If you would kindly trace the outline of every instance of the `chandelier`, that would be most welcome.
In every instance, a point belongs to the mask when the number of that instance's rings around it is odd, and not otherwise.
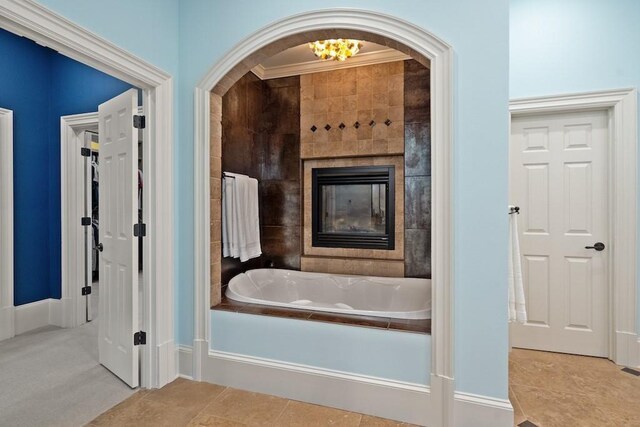
[[[350,39],[331,39],[327,40],[322,40],[309,43],[309,47],[317,57],[326,60],[344,61],[349,58],[357,54],[362,46],[361,41]]]

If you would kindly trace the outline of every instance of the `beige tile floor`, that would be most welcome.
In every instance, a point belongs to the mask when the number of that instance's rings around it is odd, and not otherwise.
[[[94,419],[88,426],[169,426],[173,427],[186,426],[193,427],[216,426],[231,427],[254,426],[307,426],[384,427],[411,425],[393,421],[316,405],[309,404],[268,395],[244,391],[211,384],[179,379],[159,390],[141,391]]]
[[[620,367],[605,359],[518,349],[514,349],[510,354],[509,381],[510,398],[515,412],[514,426],[527,420],[540,427],[599,426],[640,427],[640,378],[621,371]],[[409,426],[397,422],[321,406],[204,383],[179,379],[159,390],[140,391],[92,421],[88,426],[323,426]]]
[[[640,426],[640,377],[622,372],[621,367],[605,359],[528,350],[514,349],[510,355],[510,399],[514,408],[516,426],[526,419],[540,427],[595,426],[635,427]]]

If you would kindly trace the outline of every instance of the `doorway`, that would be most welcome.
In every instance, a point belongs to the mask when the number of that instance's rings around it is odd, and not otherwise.
[[[523,325],[510,325],[511,346],[609,358],[619,365],[636,366],[639,362],[637,354],[638,342],[635,323],[636,253],[636,90],[612,91],[518,100],[511,102],[510,177],[510,204],[519,206],[521,213],[518,218],[528,322]]]

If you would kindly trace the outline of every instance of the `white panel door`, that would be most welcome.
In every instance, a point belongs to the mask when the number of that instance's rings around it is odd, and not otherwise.
[[[99,361],[131,387],[137,387],[139,382],[139,351],[133,340],[134,331],[138,331],[138,262],[137,249],[138,239],[133,237],[133,227],[137,220],[137,131],[133,125],[133,116],[137,109],[137,90],[131,89],[99,106],[99,133],[101,140],[99,170],[99,240],[102,245],[99,266]]]
[[[520,206],[519,227],[528,322],[524,325],[512,324],[510,330],[512,346],[517,347],[604,357],[608,356],[608,275],[607,271],[608,247],[608,116],[606,111],[583,112],[517,117],[512,120],[510,146],[510,204]],[[605,250],[590,249],[597,241],[605,244]]]

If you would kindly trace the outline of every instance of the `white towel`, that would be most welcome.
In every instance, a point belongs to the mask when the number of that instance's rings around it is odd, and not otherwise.
[[[258,198],[258,181],[245,175],[224,172],[222,189],[222,224],[223,256],[238,258],[243,262],[261,255]]]
[[[509,307],[509,322],[526,323],[527,319],[522,271],[520,249],[518,233],[518,224],[517,222],[518,216],[515,212],[509,215],[509,260],[508,264],[509,268],[509,293],[508,297]],[[513,206],[509,206],[510,211]]]

